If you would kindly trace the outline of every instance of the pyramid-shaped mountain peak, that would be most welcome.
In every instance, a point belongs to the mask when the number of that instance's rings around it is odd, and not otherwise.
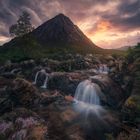
[[[61,25],[60,24],[64,26],[64,25],[68,24],[66,25],[70,25],[73,26],[74,25],[70,18],[61,13],[57,15],[53,18],[47,21],[46,24],[49,22],[51,22],[51,24],[56,24],[59,25],[57,24]]]
[[[57,15],[56,14],[55,18],[67,18],[67,16],[62,13],[61,13]]]
[[[95,46],[92,42],[92,41],[88,39],[86,35],[71,21],[71,19],[63,14],[58,14],[53,18],[47,21],[32,32],[33,36],[42,44],[51,44],[51,45],[55,44],[55,47],[58,44],[72,44],[76,46],[80,45],[78,44],[83,44],[84,46],[85,47],[90,46],[95,47]]]

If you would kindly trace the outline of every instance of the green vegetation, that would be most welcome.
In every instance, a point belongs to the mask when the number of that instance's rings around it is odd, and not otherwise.
[[[34,59],[37,60],[43,58],[49,58],[57,60],[57,57],[63,56],[70,53],[74,54],[79,53],[84,55],[88,53],[97,54],[101,54],[108,55],[112,54],[118,56],[122,55],[122,51],[110,50],[108,50],[97,48],[86,47],[82,44],[72,45],[74,44],[57,44],[57,46],[54,46],[49,44],[43,45],[39,44],[35,38],[30,34],[28,34],[21,37],[17,37],[12,40],[8,43],[1,47],[0,52],[0,61],[1,63],[6,61],[9,60],[13,61],[14,63],[15,61],[18,62],[24,60],[30,59]],[[124,55],[124,52],[123,53]]]
[[[128,62],[131,63],[132,63],[137,59],[139,58],[140,60],[140,43],[138,43],[134,48],[130,48],[128,49],[126,57]]]
[[[133,88],[131,95],[126,101],[123,109],[124,114],[125,118],[127,121],[135,123],[135,124],[140,123],[140,43],[139,43],[133,48],[135,49],[128,49],[126,59],[128,63],[131,68],[129,69],[131,69],[130,73],[134,79]]]
[[[6,44],[0,51],[0,61],[10,60],[15,61],[19,61],[28,59],[33,58],[39,58],[41,54],[42,55],[43,55],[40,48],[41,46],[33,39],[28,35],[28,36],[29,37],[25,36],[21,38],[16,38],[9,43],[11,44]],[[39,50],[41,51],[38,51]]]
[[[30,59],[39,59],[48,57],[49,58],[53,58],[58,56],[59,54],[59,57],[64,55],[65,54],[71,53],[73,54],[78,52],[79,53],[83,54],[87,52],[87,51],[81,48],[85,48],[81,46],[80,47],[71,45],[72,44],[57,44],[57,46],[51,46],[50,44],[46,45],[41,45],[37,42],[35,38],[29,34],[28,34],[21,37],[17,37],[15,38],[11,41],[3,46],[2,47],[0,50],[0,62],[3,62],[7,60],[16,61],[20,61]],[[91,51],[90,49],[89,53]]]

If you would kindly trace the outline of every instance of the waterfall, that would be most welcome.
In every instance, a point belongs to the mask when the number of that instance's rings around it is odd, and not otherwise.
[[[108,112],[104,108],[101,103],[101,100],[99,99],[103,99],[105,97],[100,88],[99,85],[93,82],[92,83],[92,78],[88,79],[90,80],[85,80],[79,83],[75,92],[75,94],[73,102],[73,107],[74,109],[78,114],[80,118],[80,120],[84,129],[88,134],[90,131],[92,136],[95,131],[95,135],[98,131],[99,135],[100,135],[102,131],[104,131],[105,128],[110,128],[110,122],[107,120],[111,120],[109,119],[112,118]]]
[[[41,71],[38,71],[35,76],[35,80],[34,80],[33,84],[36,84],[37,83],[37,79],[40,72]]]
[[[46,89],[47,88],[48,76],[50,75],[46,74],[46,77],[44,83],[41,87],[42,88]]]
[[[40,87],[46,89],[47,88],[47,84],[49,75],[43,68],[42,70],[38,71],[35,76],[35,79],[33,83],[34,84],[38,83],[37,82],[37,81],[39,74],[44,74],[45,75],[45,79],[42,86]]]
[[[84,114],[84,115],[86,118],[87,120],[87,118],[91,113],[95,115],[96,117],[97,115],[99,119],[101,115],[101,113],[105,112],[105,111],[101,105],[100,102],[100,97],[99,97],[100,95],[103,96],[103,94],[99,86],[95,83],[94,83],[90,80],[86,80],[79,83],[75,92],[74,101],[74,108],[78,111],[79,111]]]
[[[93,84],[90,80],[86,80],[82,82],[81,82],[78,86],[75,93],[75,97],[74,98],[78,101],[80,101],[86,103],[90,105],[100,105],[100,100],[98,95],[99,91],[100,93],[101,91],[98,85],[94,83]]]

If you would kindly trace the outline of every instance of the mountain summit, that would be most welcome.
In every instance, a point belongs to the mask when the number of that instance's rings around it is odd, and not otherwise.
[[[60,14],[49,20],[37,28],[32,32],[32,34],[37,40],[40,43],[44,45],[49,44],[53,45],[54,43],[55,47],[58,43],[59,44],[63,45],[68,43],[74,45],[85,45],[86,48],[88,46],[92,47],[96,47],[86,36],[69,18],[63,14]]]

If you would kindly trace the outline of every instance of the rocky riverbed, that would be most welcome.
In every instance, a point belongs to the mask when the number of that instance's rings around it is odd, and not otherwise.
[[[105,57],[101,56],[94,56],[90,54],[85,56],[79,55],[69,55],[69,57],[64,59],[60,58],[54,59],[50,59],[46,58],[41,60],[29,60],[18,62],[13,62],[9,61],[0,66],[0,139],[5,140],[63,140],[113,140],[125,140],[124,137],[128,137],[137,140],[139,139],[140,128],[139,123],[133,122],[133,120],[128,122],[127,117],[133,119],[138,112],[135,109],[135,114],[132,116],[127,112],[131,102],[136,96],[132,96],[132,92],[134,92],[134,78],[130,72],[129,67],[125,59],[121,57],[117,58],[110,56]],[[82,111],[78,111],[76,107],[77,105],[74,99],[76,90],[80,82],[85,80],[89,80],[100,87],[101,93],[97,92],[97,96],[99,97],[102,110],[101,112],[97,112],[91,111],[85,120],[85,114],[87,110]],[[132,103],[131,108],[136,109]],[[70,101],[67,96],[71,97]]]

